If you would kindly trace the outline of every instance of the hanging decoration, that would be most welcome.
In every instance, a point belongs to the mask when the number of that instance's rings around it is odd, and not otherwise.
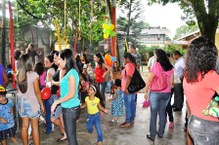
[[[109,22],[105,23],[102,25],[104,36],[103,34],[104,39],[109,39],[107,38],[112,37],[116,36],[116,32],[114,30],[114,25]]]
[[[78,32],[78,41],[82,40],[81,39],[81,21],[80,17],[81,13],[81,1],[79,0],[78,14],[79,23]]]
[[[14,52],[14,32],[13,19],[12,8],[11,3],[12,2],[8,1],[9,7],[10,22],[10,44],[11,58],[11,63],[13,72],[15,72],[15,67]],[[16,88],[15,77],[16,76],[12,75],[12,85],[14,89]]]
[[[93,13],[93,2],[95,1],[91,0],[90,1],[91,10],[90,15],[90,46],[92,46],[92,30],[93,18],[94,14]]]
[[[56,18],[54,18],[54,24],[56,28],[56,35],[58,39],[58,46],[60,52],[62,50],[61,45],[61,41],[60,34],[59,27],[57,23]]]
[[[64,33],[63,38],[65,45],[65,49],[68,42],[66,35],[67,33],[67,29],[66,24],[67,26],[66,22],[67,18],[67,5],[66,0],[64,0]]]
[[[125,41],[124,39],[125,42],[126,50],[128,53],[128,44],[125,36]]]

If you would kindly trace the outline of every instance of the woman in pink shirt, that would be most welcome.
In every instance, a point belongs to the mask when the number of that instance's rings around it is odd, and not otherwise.
[[[156,61],[152,67],[150,71],[150,74],[147,81],[145,99],[149,98],[150,102],[150,111],[151,115],[150,120],[150,132],[151,133],[147,134],[147,138],[153,141],[155,140],[156,133],[160,138],[163,138],[164,130],[165,130],[166,118],[166,109],[168,102],[170,98],[172,85],[173,85],[173,67],[164,51],[160,49],[156,49],[158,50],[155,50],[155,55]],[[157,77],[160,79],[161,72],[162,74],[163,72],[166,77],[165,81],[166,87],[162,89],[158,90],[159,89],[155,90],[149,87],[155,81],[155,77]],[[157,132],[157,129],[157,114],[159,114],[159,128]]]
[[[130,85],[132,77],[136,68],[136,62],[134,56],[130,53],[125,53],[123,57],[124,69],[122,71],[122,79],[121,83],[122,95],[124,99],[124,103],[126,114],[125,112],[126,116],[125,120],[121,125],[120,123],[120,127],[125,128],[125,127],[129,127],[134,124],[134,122],[136,114],[136,104],[137,94],[133,93],[129,93],[128,90],[128,86]]]
[[[195,145],[219,145],[219,119],[209,116],[203,114],[203,110],[207,107],[209,103],[212,99],[212,97],[215,93],[219,94],[219,76],[215,70],[216,61],[218,56],[218,51],[216,47],[213,42],[211,42],[207,37],[202,36],[192,41],[191,45],[189,47],[186,59],[186,64],[185,77],[183,82],[184,92],[186,96],[189,109],[190,117],[188,127],[189,133],[193,140]]]

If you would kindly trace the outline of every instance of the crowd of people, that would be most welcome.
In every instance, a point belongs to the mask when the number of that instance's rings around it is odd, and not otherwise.
[[[112,119],[108,121],[113,124],[118,122],[119,118],[124,115],[125,119],[120,125],[121,128],[128,128],[133,126],[135,122],[137,98],[137,92],[133,93],[129,93],[128,88],[132,80],[135,69],[140,70],[141,58],[134,45],[130,45],[129,51],[123,55],[123,64],[121,68],[116,60],[111,66],[104,58],[104,54],[99,53],[95,53],[93,57],[95,65],[93,68],[85,54],[74,56],[70,49],[64,49],[59,52],[54,50],[48,55],[44,57],[44,62],[37,61],[37,54],[33,48],[33,45],[29,45],[27,53],[22,53],[18,50],[15,51],[16,63],[16,73],[11,74],[16,76],[18,103],[16,102],[18,107],[19,115],[22,121],[21,130],[21,140],[24,145],[28,145],[28,140],[32,139],[34,145],[40,145],[39,121],[45,116],[43,133],[49,134],[52,132],[55,124],[59,128],[62,135],[56,142],[60,142],[67,140],[70,145],[77,145],[77,121],[80,116],[81,109],[87,108],[87,119],[86,126],[88,133],[93,133],[93,126],[95,126],[97,133],[97,145],[103,145],[103,133],[100,125],[101,119],[101,115],[110,113],[105,104],[111,102],[111,111]],[[155,49],[154,54],[149,60],[148,64],[149,72],[149,76],[146,81],[146,86],[144,89],[145,99],[150,101],[150,129],[146,136],[150,141],[154,142],[157,136],[163,138],[168,117],[169,119],[169,129],[174,128],[174,124],[173,111],[182,111],[184,100],[184,92],[187,99],[187,106],[186,125],[192,140],[195,145],[212,145],[219,144],[218,138],[219,130],[219,120],[209,115],[203,114],[203,110],[207,107],[215,93],[219,93],[219,84],[217,80],[219,76],[216,71],[216,63],[218,54],[217,49],[211,41],[204,37],[201,37],[194,40],[189,47],[186,58],[178,51],[173,52],[173,58],[162,49]],[[0,141],[2,145],[7,145],[7,138],[11,138],[15,143],[15,124],[12,110],[14,102],[6,97],[6,90],[9,80],[3,65],[0,64]],[[41,91],[46,87],[50,88],[51,92],[51,96],[47,99],[42,98]],[[112,96],[108,101],[106,98],[106,91],[108,83],[111,86],[109,92]],[[171,100],[173,94],[175,103],[171,106]],[[159,126],[157,130],[157,117],[159,115]],[[110,53],[106,46],[106,53]]]

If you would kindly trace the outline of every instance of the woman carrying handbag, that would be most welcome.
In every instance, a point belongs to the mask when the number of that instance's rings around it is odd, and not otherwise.
[[[151,69],[149,77],[146,83],[145,97],[146,101],[148,98],[150,102],[150,109],[151,113],[150,122],[150,133],[147,134],[147,138],[153,141],[155,140],[156,133],[160,138],[164,138],[163,137],[166,121],[166,107],[170,98],[171,93],[171,89],[173,82],[173,67],[164,51],[158,48],[155,52],[156,64],[155,62]],[[159,127],[158,132],[156,127],[157,123],[157,114],[159,114]]]

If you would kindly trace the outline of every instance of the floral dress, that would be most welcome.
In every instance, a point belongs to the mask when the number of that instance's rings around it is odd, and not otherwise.
[[[116,90],[117,95],[118,93],[118,98],[112,101],[111,108],[111,112],[113,116],[122,116],[123,114],[123,108],[124,100],[122,95],[122,91],[118,90]]]

